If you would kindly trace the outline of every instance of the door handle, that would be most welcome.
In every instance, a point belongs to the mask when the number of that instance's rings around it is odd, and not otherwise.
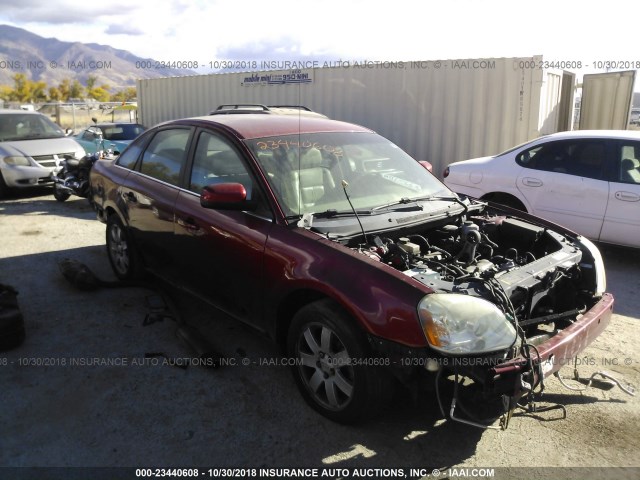
[[[177,217],[177,221],[178,225],[182,227],[190,233],[196,234],[201,230],[199,226],[198,226],[193,218],[190,217],[186,219],[178,218]]]
[[[615,194],[615,198],[622,201],[633,202],[635,202],[640,201],[640,195],[630,192],[621,191],[617,191]]]
[[[538,179],[530,177],[525,177],[522,179],[522,183],[526,186],[533,187],[539,187],[543,185],[542,181]]]

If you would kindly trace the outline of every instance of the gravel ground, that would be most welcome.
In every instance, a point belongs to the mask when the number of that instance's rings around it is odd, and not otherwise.
[[[27,340],[20,348],[0,354],[0,467],[273,467],[362,468],[433,467],[495,468],[505,478],[556,478],[575,473],[580,477],[638,478],[640,470],[612,467],[640,467],[640,409],[638,397],[630,397],[618,389],[591,389],[581,394],[564,389],[555,378],[548,380],[541,404],[564,404],[568,418],[559,420],[559,411],[514,416],[507,431],[484,430],[442,420],[433,399],[398,396],[382,416],[361,426],[341,426],[330,422],[309,409],[298,394],[287,367],[272,365],[280,358],[272,343],[209,307],[183,295],[174,296],[180,314],[205,334],[221,353],[238,364],[214,370],[192,365],[180,369],[193,354],[175,335],[175,323],[167,318],[145,326],[144,321],[159,300],[157,291],[141,288],[103,289],[86,293],[73,288],[60,274],[57,263],[64,258],[78,259],[103,278],[112,278],[104,246],[104,225],[98,222],[85,200],[74,198],[60,205],[47,189],[17,194],[0,202],[0,282],[16,287],[27,330]],[[640,251],[603,246],[609,289],[616,297],[615,314],[609,328],[583,353],[581,371],[586,376],[603,369],[634,385],[640,385],[639,329],[640,303]],[[582,470],[556,470],[550,467],[590,467]],[[120,365],[101,365],[105,358]]]

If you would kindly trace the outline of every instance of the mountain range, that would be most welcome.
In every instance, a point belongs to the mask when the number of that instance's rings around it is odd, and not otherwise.
[[[76,79],[85,85],[88,76],[92,75],[97,77],[97,85],[108,84],[113,92],[129,86],[135,86],[136,79],[191,75],[196,74],[193,70],[170,68],[139,68],[155,64],[155,60],[138,57],[130,52],[94,43],[66,42],[53,38],[45,38],[23,29],[7,25],[0,25],[0,85],[14,85],[13,78],[16,73],[25,73],[30,80],[46,82],[50,86],[58,85],[65,78]]]

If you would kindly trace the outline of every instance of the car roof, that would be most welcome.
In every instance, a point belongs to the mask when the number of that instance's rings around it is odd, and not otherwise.
[[[540,138],[551,139],[560,139],[591,138],[611,138],[618,139],[620,138],[625,139],[640,140],[640,131],[626,130],[576,130],[574,131],[558,132]]]
[[[323,132],[361,132],[374,133],[370,129],[350,123],[319,117],[287,115],[241,114],[243,115],[216,115],[197,117],[167,122],[161,125],[177,123],[194,123],[224,126],[235,131],[240,138],[248,139],[274,136],[279,135],[290,135]]]

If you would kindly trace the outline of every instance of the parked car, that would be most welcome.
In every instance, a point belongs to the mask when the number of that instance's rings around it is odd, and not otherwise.
[[[614,298],[605,292],[605,274],[599,250],[587,239],[524,213],[520,216],[454,194],[427,169],[389,141],[364,127],[323,118],[243,113],[205,116],[162,123],[139,136],[116,160],[98,160],[90,176],[99,219],[106,223],[107,254],[117,277],[130,280],[147,270],[194,294],[271,337],[283,348],[302,396],[312,407],[334,421],[352,422],[377,413],[391,395],[397,380],[416,389],[428,381],[451,418],[465,417],[455,407],[476,394],[473,404],[498,405],[504,414],[594,340],[609,323]],[[453,393],[442,386],[457,381]]]
[[[458,193],[507,205],[533,214],[562,225],[596,241],[640,248],[640,131],[579,131],[558,133],[538,138],[498,155],[451,163],[444,172],[444,183]]]
[[[23,188],[45,184],[52,182],[51,175],[59,166],[65,155],[79,159],[83,157],[85,153],[81,146],[73,139],[65,136],[65,132],[48,118],[40,113],[22,110],[0,110],[0,198],[6,193],[8,188]]]
[[[97,123],[79,132],[75,137],[76,139],[89,154],[99,151],[105,151],[110,150],[115,153],[123,152],[126,146],[146,129],[143,125],[135,123]]]

